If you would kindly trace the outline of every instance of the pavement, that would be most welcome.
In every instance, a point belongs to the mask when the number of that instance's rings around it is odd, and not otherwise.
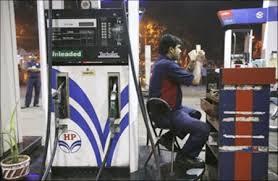
[[[42,107],[31,107],[21,110],[22,132],[24,136],[40,136],[45,137],[45,126],[44,113]],[[202,112],[202,116],[201,120],[205,122],[205,113],[201,110],[200,105],[200,98],[205,96],[205,86],[197,86],[195,87],[183,87],[183,103],[188,106],[196,109]],[[139,168],[143,168],[144,161],[145,161],[151,148],[146,146],[147,133],[141,113],[140,108],[138,111],[139,131],[140,129],[139,138]],[[269,180],[278,180],[277,172],[277,151],[269,154]],[[277,132],[270,132],[270,144],[273,150],[277,149]],[[170,161],[170,152],[162,151],[161,161],[166,163]],[[21,105],[24,106],[24,100],[26,89],[25,87],[21,87]],[[203,150],[199,157],[205,160],[205,154]],[[205,172],[204,180],[210,180]],[[184,144],[185,140],[179,140],[180,145]],[[153,158],[150,164],[153,164]]]
[[[44,115],[44,110],[42,109],[41,102],[41,98],[40,96],[39,103],[39,107],[32,107],[33,103],[31,102],[30,107],[23,109],[21,109],[21,113],[20,115],[21,119],[19,120],[23,121],[20,123],[23,136],[40,136],[45,137],[45,133],[46,131],[45,126],[42,126],[45,124]],[[22,107],[26,106],[24,104],[25,100],[26,88],[25,86],[21,86],[20,89],[20,98],[21,107]],[[34,95],[32,98],[32,100],[33,102]]]

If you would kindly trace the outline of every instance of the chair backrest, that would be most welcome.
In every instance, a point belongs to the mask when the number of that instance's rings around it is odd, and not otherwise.
[[[152,123],[153,124],[151,125],[156,127],[157,123],[156,122],[163,117],[167,117],[166,116],[171,110],[171,108],[167,102],[162,99],[158,98],[150,98],[147,102],[147,111],[150,119]]]

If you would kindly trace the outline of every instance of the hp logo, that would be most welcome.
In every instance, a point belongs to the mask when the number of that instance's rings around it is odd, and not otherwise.
[[[80,149],[81,145],[81,139],[79,135],[74,131],[70,130],[69,130],[68,131],[63,133],[59,136],[58,143],[59,146],[62,151],[66,153],[72,153],[76,152]]]
[[[264,13],[262,11],[258,11],[256,14],[256,18],[259,19],[263,18],[264,17]]]

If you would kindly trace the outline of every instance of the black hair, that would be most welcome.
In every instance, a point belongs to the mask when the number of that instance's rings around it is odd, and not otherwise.
[[[168,52],[170,47],[171,47],[175,48],[178,44],[182,45],[182,43],[181,39],[176,36],[175,36],[171,34],[164,34],[161,38],[159,44],[159,54],[164,55],[166,55]]]

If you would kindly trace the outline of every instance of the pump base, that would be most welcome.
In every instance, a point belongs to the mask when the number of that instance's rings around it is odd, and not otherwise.
[[[96,177],[97,173],[98,173],[99,169],[98,167],[52,167],[51,172],[51,179],[67,178],[67,177],[72,179],[73,178],[83,178],[81,179],[90,178],[90,179]],[[109,179],[116,178],[121,178],[125,179],[130,177],[130,171],[129,167],[112,167],[108,168],[104,168],[102,173],[102,177],[101,178]]]

